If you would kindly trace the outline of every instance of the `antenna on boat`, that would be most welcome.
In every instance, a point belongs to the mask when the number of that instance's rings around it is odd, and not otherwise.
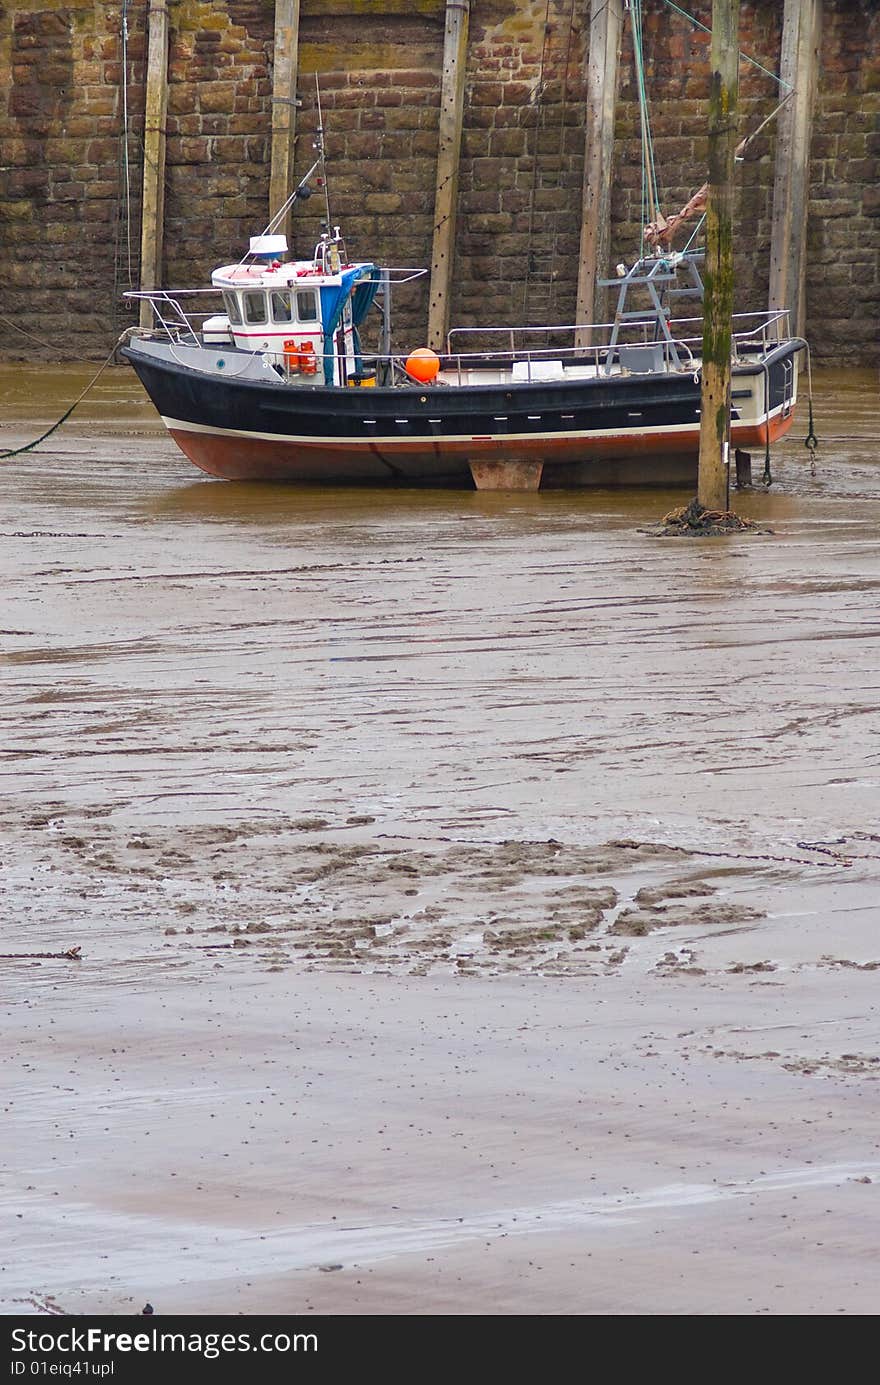
[[[314,161],[312,165],[280,208],[272,217],[261,234],[265,236],[274,232],[288,210],[297,199],[307,199],[311,194],[311,190],[308,185],[310,180],[321,164],[321,157]],[[242,258],[241,264],[250,252],[249,250]]]
[[[332,224],[328,181],[326,176],[323,122],[318,75],[316,71],[315,77],[317,116],[318,116],[315,146],[320,164],[325,197],[326,220],[328,233]]]
[[[317,155],[311,166],[279,209],[272,216],[261,234],[264,237],[275,232],[288,211],[296,200],[307,200],[313,193],[309,185],[312,178],[319,169],[325,195],[325,203],[327,226],[329,232],[331,221],[328,184],[326,175],[321,105],[317,74],[315,74],[317,112],[318,118],[313,147]],[[252,251],[248,250],[239,263],[242,265]]]
[[[321,183],[324,191],[326,219],[322,223],[322,233],[315,251],[315,262],[322,264],[324,272],[338,274],[345,256],[345,249],[339,226],[333,226],[331,212],[328,180],[326,175],[323,122],[318,74],[316,72],[315,77],[317,120],[315,147],[321,167]]]

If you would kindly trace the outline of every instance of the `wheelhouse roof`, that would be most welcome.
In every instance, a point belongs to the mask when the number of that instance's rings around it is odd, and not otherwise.
[[[232,264],[215,269],[212,274],[212,283],[215,287],[231,289],[264,288],[270,289],[295,287],[304,288],[339,287],[353,283],[373,271],[375,267],[371,262],[343,265],[338,274],[324,273],[311,261],[294,261],[277,265]]]

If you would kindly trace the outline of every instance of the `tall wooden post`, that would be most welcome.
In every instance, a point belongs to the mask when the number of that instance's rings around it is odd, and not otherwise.
[[[706,510],[727,510],[731,387],[731,347],[734,275],[733,248],[733,182],[735,161],[739,50],[738,37],[740,0],[713,0],[710,57],[710,92],[708,125],[709,163],[705,274],[698,501]]]
[[[818,57],[821,35],[821,0],[785,0],[780,67],[780,76],[795,92],[780,113],[777,139],[771,243],[769,310],[789,309],[792,332],[799,335],[804,333],[806,314],[805,292],[807,219],[811,130],[814,94],[818,75]]]
[[[605,297],[597,291],[597,281],[608,262],[610,230],[610,213],[615,111],[623,16],[622,0],[591,0],[587,81],[586,123],[580,244],[576,307],[576,323],[587,323],[595,321]],[[592,332],[577,331],[574,345],[583,346],[591,344]]]
[[[269,219],[277,213],[290,195],[293,173],[300,0],[275,0],[275,18],[273,62],[272,128],[269,201]],[[285,234],[290,242],[291,224],[291,209],[275,229],[280,234]]]
[[[450,294],[452,278],[459,164],[463,115],[470,0],[447,0],[445,28],[439,128],[439,140],[434,210],[434,227],[429,295],[428,338],[431,349],[444,351],[449,323]]]
[[[146,78],[142,206],[140,288],[149,290],[160,287],[162,276],[164,213],[164,190],[167,100],[168,36],[168,15],[167,0],[150,0],[148,53]],[[149,304],[141,301],[140,324],[144,328],[152,325],[152,311]]]

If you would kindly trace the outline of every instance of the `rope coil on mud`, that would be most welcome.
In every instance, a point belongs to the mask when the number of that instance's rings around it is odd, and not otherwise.
[[[664,516],[658,529],[646,531],[660,537],[688,536],[693,537],[717,536],[740,533],[768,533],[772,532],[750,520],[744,519],[732,511],[708,510],[695,499],[686,506],[673,509]]]

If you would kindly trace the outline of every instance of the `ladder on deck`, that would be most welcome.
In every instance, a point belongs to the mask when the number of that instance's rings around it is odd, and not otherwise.
[[[697,263],[703,259],[703,251],[686,254],[641,258],[622,276],[616,279],[599,280],[599,287],[618,290],[617,304],[604,369],[606,374],[611,374],[614,351],[621,346],[621,328],[633,323],[654,325],[653,341],[663,343],[666,362],[675,369],[682,369],[682,361],[669,325],[671,314],[669,301],[687,298],[703,300],[703,285]],[[633,290],[641,290],[647,293],[650,309],[627,309],[626,302]],[[686,271],[689,282],[680,284],[679,270]]]

